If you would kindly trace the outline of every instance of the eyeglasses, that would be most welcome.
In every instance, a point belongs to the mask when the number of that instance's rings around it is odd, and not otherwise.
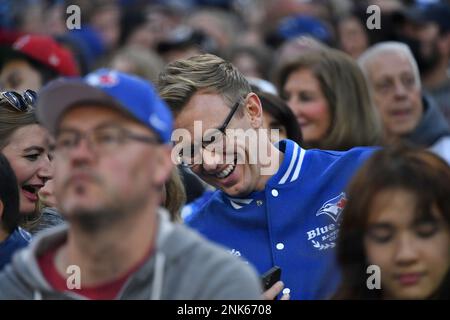
[[[195,166],[199,162],[195,160],[200,156],[200,149],[206,149],[212,151],[218,152],[223,151],[226,145],[227,139],[225,131],[229,123],[234,115],[241,104],[241,101],[237,101],[234,105],[223,123],[220,127],[212,130],[212,134],[209,134],[207,138],[202,140],[201,144],[197,143],[191,144],[190,146],[186,151],[183,147],[178,154],[178,164],[185,167],[191,167]]]
[[[5,100],[14,108],[18,111],[22,112],[26,112],[35,107],[37,97],[37,93],[32,90],[26,90],[22,95],[14,91],[6,91],[0,93],[0,98]]]
[[[78,131],[69,129],[65,129],[58,133],[55,143],[55,152],[61,154],[66,155],[77,147],[82,139],[86,138],[91,149],[99,153],[103,153],[114,152],[128,140],[132,140],[149,144],[161,144],[158,138],[148,136],[138,135],[133,133],[127,129],[111,125],[107,125],[98,127],[87,133],[82,133]]]

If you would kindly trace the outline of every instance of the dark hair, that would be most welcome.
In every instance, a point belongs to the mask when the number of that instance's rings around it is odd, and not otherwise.
[[[128,40],[129,36],[133,34],[136,30],[143,26],[147,23],[147,13],[145,9],[140,7],[136,8],[132,7],[131,9],[127,9],[122,13],[120,21],[120,33],[119,42],[121,46],[126,45],[126,41]]]
[[[277,96],[266,92],[255,91],[260,99],[262,105],[263,111],[268,113],[283,126],[286,130],[287,138],[296,142],[297,144],[302,145],[302,136],[300,128],[295,116],[291,110],[283,100]]]
[[[393,188],[401,188],[414,194],[417,200],[415,214],[424,219],[435,219],[431,215],[431,206],[436,205],[448,226],[450,226],[450,168],[446,162],[436,155],[427,150],[414,148],[403,145],[398,145],[376,152],[357,173],[348,187],[348,201],[343,212],[343,218],[341,223],[337,249],[337,257],[343,274],[341,286],[334,297],[338,299],[381,299],[382,290],[369,290],[366,286],[367,273],[366,275],[367,262],[363,239],[366,231],[369,214],[373,199],[381,191]],[[450,297],[449,270],[441,286],[431,298]]]
[[[1,222],[0,226],[7,232],[11,234],[18,225],[20,217],[19,208],[19,196],[18,183],[15,174],[8,161],[6,157],[0,152],[0,200],[3,204],[3,210],[1,213]]]

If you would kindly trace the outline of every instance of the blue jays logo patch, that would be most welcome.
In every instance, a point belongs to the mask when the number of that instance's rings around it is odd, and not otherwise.
[[[331,218],[334,222],[326,222],[322,221],[320,225],[315,227],[311,229],[306,232],[307,240],[311,242],[313,247],[314,248],[320,251],[335,248],[339,225],[338,221],[341,214],[346,204],[347,200],[346,196],[344,191],[337,196],[325,202],[317,212],[315,217],[325,215]]]
[[[116,85],[119,81],[117,76],[115,72],[105,72],[107,73],[97,74],[93,74],[88,76],[87,81],[90,85],[100,87],[111,87]]]
[[[344,192],[343,192],[336,197],[335,197],[329,200],[323,204],[316,214],[316,216],[319,216],[324,214],[329,216],[336,223],[346,204],[347,200],[346,196]]]

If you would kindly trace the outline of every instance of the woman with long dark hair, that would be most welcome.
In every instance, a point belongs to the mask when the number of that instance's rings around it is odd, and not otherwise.
[[[426,150],[398,146],[377,152],[360,170],[355,176],[348,189],[348,201],[344,210],[339,236],[337,253],[343,276],[341,286],[334,297],[340,299],[449,299],[450,295],[449,271],[450,264],[450,167],[441,158]],[[370,274],[366,272],[371,264],[377,267],[381,279],[379,288],[371,289],[367,284]]]

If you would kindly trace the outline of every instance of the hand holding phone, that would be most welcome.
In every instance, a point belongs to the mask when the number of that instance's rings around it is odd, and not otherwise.
[[[281,268],[277,266],[274,266],[269,270],[261,276],[264,291],[268,290],[269,289],[278,281],[280,281],[281,277]]]

